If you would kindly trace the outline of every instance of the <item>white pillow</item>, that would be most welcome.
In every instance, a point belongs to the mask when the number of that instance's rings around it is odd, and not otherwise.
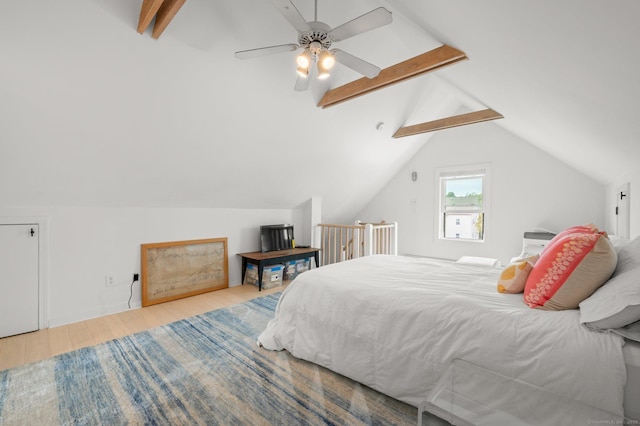
[[[640,235],[634,239],[618,246],[616,248],[618,255],[618,260],[616,268],[612,277],[632,269],[640,268]]]
[[[611,279],[590,296],[579,304],[580,310],[580,322],[591,328],[600,329],[613,329],[623,327],[640,320],[640,236],[632,241],[619,247],[617,267]]]
[[[455,263],[469,265],[480,266],[499,267],[500,263],[498,259],[492,258],[481,257],[469,256],[461,256]]]

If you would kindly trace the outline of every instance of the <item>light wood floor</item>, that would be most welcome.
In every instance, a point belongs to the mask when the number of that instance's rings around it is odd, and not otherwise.
[[[286,285],[259,292],[254,285],[242,285],[147,307],[136,309],[80,322],[0,339],[0,371],[51,357],[56,355],[107,341],[223,307],[244,302],[253,298],[284,290]]]

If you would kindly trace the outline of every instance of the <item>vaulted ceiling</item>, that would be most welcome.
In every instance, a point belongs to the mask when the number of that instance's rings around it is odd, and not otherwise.
[[[313,195],[322,195],[323,209],[329,218],[347,218],[366,203],[434,133],[428,133],[394,139],[393,134],[401,127],[491,108],[505,116],[493,122],[605,184],[616,180],[621,174],[637,168],[640,157],[640,58],[638,54],[640,3],[634,0],[495,1],[395,0],[318,0],[318,19],[334,27],[382,5],[393,13],[392,24],[340,42],[340,48],[384,69],[445,44],[465,52],[470,59],[328,108],[316,106],[326,91],[361,77],[338,64],[328,81],[314,81],[307,92],[295,92],[294,52],[245,60],[234,59],[234,51],[297,42],[297,33],[267,0],[223,1],[187,0],[158,39],[151,37],[151,27],[141,35],[136,32],[142,1],[122,0],[23,0],[5,4],[0,19],[0,186],[3,206],[53,205],[269,208],[296,207]],[[292,0],[305,19],[314,20],[313,0]]]

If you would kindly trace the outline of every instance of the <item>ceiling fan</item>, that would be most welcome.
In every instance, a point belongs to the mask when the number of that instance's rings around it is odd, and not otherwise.
[[[284,17],[298,32],[298,44],[292,43],[235,52],[235,57],[239,59],[247,59],[269,54],[303,50],[296,58],[298,78],[294,90],[303,91],[308,88],[311,76],[317,67],[318,79],[324,79],[329,77],[329,70],[338,62],[369,78],[374,78],[379,74],[380,68],[355,56],[338,49],[330,49],[332,44],[388,24],[392,22],[392,14],[385,7],[380,7],[362,15],[335,28],[331,28],[326,24],[317,20],[317,0],[315,0],[315,11],[314,21],[307,22],[290,0],[272,0],[273,4]]]

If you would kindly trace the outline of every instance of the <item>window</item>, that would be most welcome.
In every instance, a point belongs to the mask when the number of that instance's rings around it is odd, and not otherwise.
[[[484,241],[485,236],[486,186],[487,170],[482,168],[467,170],[440,170],[438,174],[440,190],[439,194],[440,217],[438,233],[440,239],[445,239],[473,241]]]

